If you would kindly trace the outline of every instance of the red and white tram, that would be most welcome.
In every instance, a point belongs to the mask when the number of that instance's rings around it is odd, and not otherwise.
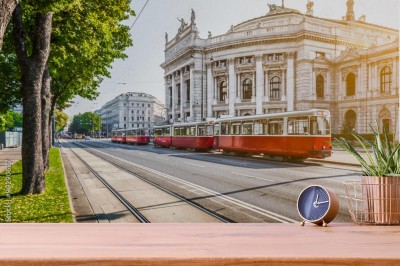
[[[214,128],[214,148],[221,149],[225,152],[232,152],[238,154],[262,154],[265,156],[281,156],[284,158],[323,158],[331,156],[330,112],[326,110],[315,110],[280,113],[228,118],[224,118],[216,120]]]
[[[164,147],[167,148],[171,147],[172,136],[171,135],[171,125],[166,125],[162,126],[155,126],[154,129],[154,141],[153,139],[154,146]]]
[[[213,148],[214,137],[213,134],[213,125],[206,122],[198,122],[194,123],[182,123],[166,126],[156,126],[154,132],[155,132],[154,141],[154,145],[162,147],[169,147],[190,149],[197,150],[209,150]]]
[[[118,129],[120,130],[116,130],[112,132],[112,136],[111,141],[113,142],[122,143],[126,143],[126,130],[124,129]]]
[[[147,128],[137,128],[135,129],[127,129],[126,132],[126,143],[130,144],[141,145],[145,145],[149,143],[150,141],[149,129]]]

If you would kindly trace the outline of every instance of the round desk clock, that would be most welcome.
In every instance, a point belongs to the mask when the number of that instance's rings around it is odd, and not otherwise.
[[[312,223],[319,225],[325,226],[329,223],[335,218],[338,213],[339,209],[339,200],[336,194],[331,191],[330,190],[317,185],[313,185],[304,189],[300,194],[297,202],[297,206],[300,216],[304,219],[301,223],[302,227],[306,221]]]

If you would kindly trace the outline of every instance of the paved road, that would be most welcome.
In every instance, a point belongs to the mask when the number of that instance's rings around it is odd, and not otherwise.
[[[173,150],[154,147],[150,145],[144,146],[134,146],[119,144],[113,144],[108,141],[80,141],[79,143],[87,146],[87,150],[108,158],[121,162],[127,167],[143,176],[192,200],[237,222],[294,222],[300,220],[296,206],[297,197],[302,190],[309,185],[316,184],[328,187],[339,195],[341,203],[340,213],[335,221],[350,222],[345,196],[343,181],[359,180],[359,168],[345,165],[321,164],[317,162],[309,162],[301,164],[268,161],[251,158],[243,158],[227,156],[216,154],[192,152],[181,150]]]

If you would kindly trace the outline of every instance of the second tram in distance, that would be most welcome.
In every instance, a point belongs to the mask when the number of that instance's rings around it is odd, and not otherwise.
[[[163,147],[186,148],[196,150],[206,150],[215,149],[222,150],[226,153],[231,153],[239,155],[262,155],[266,157],[280,156],[284,158],[298,159],[313,158],[323,158],[331,156],[330,112],[326,110],[314,109],[312,110],[258,115],[239,117],[222,118],[207,122],[187,123],[182,123],[164,126],[156,126],[154,129],[154,145]]]
[[[112,142],[123,143],[131,144],[144,145],[149,143],[150,142],[150,138],[149,131],[147,128],[138,128],[136,129],[124,129],[116,130],[112,132]]]

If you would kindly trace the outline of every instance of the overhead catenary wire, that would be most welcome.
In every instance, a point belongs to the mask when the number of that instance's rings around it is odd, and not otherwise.
[[[147,0],[145,4],[144,5],[136,18],[132,24],[130,28],[131,30],[135,24],[138,20],[143,11],[147,5],[149,1],[150,0]]]

